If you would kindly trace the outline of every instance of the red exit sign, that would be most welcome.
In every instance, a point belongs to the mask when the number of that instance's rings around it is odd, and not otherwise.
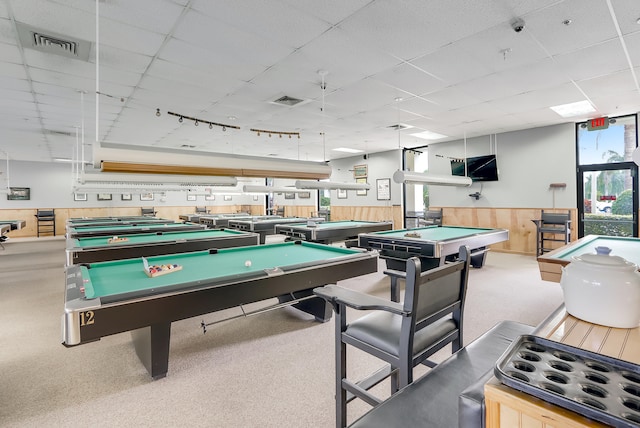
[[[587,127],[589,131],[605,129],[607,129],[609,125],[609,118],[607,117],[601,117],[599,118],[591,119],[587,121]]]

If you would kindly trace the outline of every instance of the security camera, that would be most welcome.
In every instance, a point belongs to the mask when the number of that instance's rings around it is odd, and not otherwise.
[[[525,23],[522,19],[518,18],[513,21],[512,21],[511,25],[514,31],[517,33],[521,32],[525,27]]]

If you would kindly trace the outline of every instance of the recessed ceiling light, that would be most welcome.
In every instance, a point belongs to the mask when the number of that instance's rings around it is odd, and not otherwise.
[[[583,115],[583,114],[595,112],[595,109],[590,102],[585,100],[583,101],[571,103],[555,106],[549,107],[556,113],[563,117],[571,117]]]
[[[420,138],[430,140],[435,140],[448,137],[444,135],[429,131],[421,131],[423,132],[409,134],[411,135]]]
[[[362,150],[355,149],[349,148],[344,148],[340,147],[342,148],[336,148],[331,150],[348,153],[360,153],[364,151]]]

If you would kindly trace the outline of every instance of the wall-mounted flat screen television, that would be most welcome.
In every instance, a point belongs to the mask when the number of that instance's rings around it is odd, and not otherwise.
[[[472,181],[498,181],[498,172],[497,168],[496,155],[485,155],[483,156],[470,157],[466,159],[467,171],[467,176],[472,179]],[[452,175],[457,176],[465,176],[465,161],[458,159],[451,159],[451,167]]]

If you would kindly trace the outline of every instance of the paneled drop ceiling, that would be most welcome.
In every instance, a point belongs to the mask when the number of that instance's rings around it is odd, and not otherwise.
[[[77,153],[77,141],[84,142],[86,160],[90,159],[93,143],[102,142],[320,161],[352,156],[335,148],[355,149],[370,153],[502,132],[639,112],[640,108],[640,1],[634,0],[219,0],[7,0],[0,3],[0,149],[16,160],[50,161]],[[548,107],[588,100],[596,111],[573,118],[562,118]],[[239,129],[180,121],[168,111]],[[443,136],[437,140],[424,140],[411,135],[426,130]],[[283,96],[302,100],[292,107],[274,102]],[[511,22],[518,17],[526,23],[522,32],[514,32]],[[299,133],[301,138],[281,136],[277,132]],[[257,135],[251,128],[274,131]]]

